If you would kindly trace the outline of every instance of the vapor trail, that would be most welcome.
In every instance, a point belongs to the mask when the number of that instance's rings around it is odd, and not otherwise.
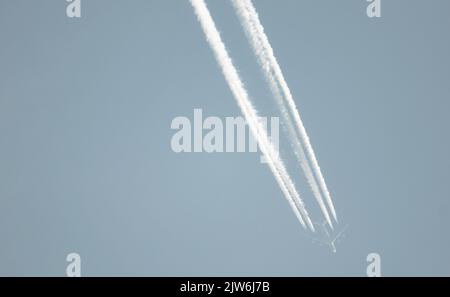
[[[266,160],[281,189],[302,226],[306,228],[306,225],[314,232],[314,227],[302,201],[292,181],[286,171],[285,167],[272,143],[269,139],[265,130],[259,121],[255,110],[250,101],[248,94],[230,57],[222,40],[204,0],[190,0],[199,21],[209,44],[214,53],[216,59],[231,90],[249,126],[250,130],[257,141]]]
[[[313,172],[308,161],[291,116],[285,105],[282,93],[275,77],[271,71],[270,60],[268,56],[267,51],[263,44],[262,39],[250,15],[245,3],[240,0],[233,0],[233,4],[247,35],[248,38],[253,47],[256,56],[261,67],[262,67],[273,94],[276,99],[277,104],[280,110],[291,141],[290,142],[294,150],[296,156],[300,163],[302,169],[305,174],[307,181],[320,208],[327,222],[332,229],[333,227],[328,211],[322,197],[320,190]]]
[[[337,215],[329,192],[316,158],[306,131],[292,95],[274,53],[255,8],[250,0],[232,0],[237,11],[248,37],[265,75],[270,84],[272,92],[278,101],[285,99],[289,109],[289,114],[282,103],[281,111],[284,117],[289,118],[287,122],[289,130],[293,130],[289,126],[291,115],[293,118],[300,138],[306,150],[307,155],[312,166],[313,175],[309,164],[305,165],[303,161],[304,154],[303,149],[299,150],[300,160],[306,176],[316,198],[328,222],[331,227],[331,222],[329,219],[328,213],[324,207],[321,196],[317,194],[317,186],[314,175],[317,177],[320,189],[325,197],[328,207],[337,222]]]

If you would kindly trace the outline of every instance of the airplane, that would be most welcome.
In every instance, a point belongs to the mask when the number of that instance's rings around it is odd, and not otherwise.
[[[319,242],[320,244],[329,246],[333,253],[337,253],[336,245],[337,241],[341,238],[348,227],[348,225],[347,225],[333,237],[330,233],[327,228],[327,222],[323,222],[322,224],[314,224],[319,226],[318,227],[317,229],[322,231],[324,235],[325,239],[323,239],[315,238],[314,240]]]

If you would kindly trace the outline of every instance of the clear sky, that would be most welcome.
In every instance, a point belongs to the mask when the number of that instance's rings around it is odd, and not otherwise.
[[[368,253],[380,254],[382,275],[450,275],[449,235],[450,125],[450,41],[448,36],[450,1],[382,0],[382,18],[368,19],[364,0],[254,0],[255,4],[303,118],[333,198],[342,225],[349,226],[335,253],[313,242],[296,220],[267,166],[260,163],[258,153],[174,153],[171,148],[171,121],[178,116],[193,117],[194,108],[202,108],[204,116],[233,117],[241,115],[187,0],[82,1],[82,18],[73,20],[66,16],[67,1],[0,0],[0,275],[65,275],[67,253],[76,252],[82,257],[82,275],[209,276],[365,276]],[[265,104],[271,96],[229,1],[209,0],[208,5],[252,97],[266,116],[273,116]],[[295,160],[287,158],[285,162],[292,165]]]

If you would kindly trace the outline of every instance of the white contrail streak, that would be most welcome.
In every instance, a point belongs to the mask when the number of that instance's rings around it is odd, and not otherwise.
[[[269,58],[261,37],[258,32],[257,27],[250,15],[250,13],[244,1],[240,0],[233,0],[233,4],[243,26],[260,64],[266,76],[266,78],[275,97],[286,127],[288,131],[295,154],[300,163],[301,167],[304,172],[312,191],[327,222],[332,229],[333,227],[328,211],[324,202],[318,185],[316,179],[305,154],[303,147],[297,133],[291,116],[284,103],[284,99],[278,84],[276,78],[272,73]]]
[[[258,119],[257,114],[250,101],[248,94],[230,57],[222,40],[204,0],[190,0],[208,42],[215,55],[215,57],[232,92],[248,124],[251,131],[258,143],[264,156],[266,157],[268,165],[276,179],[286,198],[301,224],[306,228],[305,223],[314,232],[314,227],[299,195],[282,162],[279,158],[278,153],[269,139],[265,130]]]
[[[304,145],[315,175],[317,177],[320,188],[324,195],[328,206],[335,220],[337,221],[337,215],[331,197],[317,161],[308,136],[302,121],[294,100],[274,53],[255,8],[250,0],[232,0],[255,52],[263,69],[267,79],[271,85],[271,89],[277,99],[284,98],[287,102],[290,112],[293,117],[301,140]],[[316,182],[311,180],[311,167],[302,165],[302,168],[310,173],[305,172],[309,182],[325,216],[327,217],[321,204],[321,197],[316,194],[315,186]],[[282,110],[283,116],[286,116],[285,107]],[[302,159],[302,152],[300,152],[300,159]],[[283,94],[283,97],[280,92],[280,86]],[[332,225],[328,218],[327,221]]]

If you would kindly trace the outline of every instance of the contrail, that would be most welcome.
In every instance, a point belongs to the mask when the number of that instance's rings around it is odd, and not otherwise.
[[[306,131],[292,95],[274,53],[255,8],[250,0],[232,0],[245,29],[250,42],[258,58],[266,78],[270,83],[272,91],[277,100],[285,99],[289,108],[290,113],[293,117],[301,140],[303,143],[312,166],[313,171],[318,180],[319,185],[322,192],[325,197],[328,207],[337,222],[337,215],[329,192],[316,158]],[[310,173],[305,172],[309,182],[314,192],[316,192],[314,184],[317,185],[311,173],[310,165],[301,167]],[[315,196],[318,201],[325,216],[327,217],[321,204],[321,197],[315,193]],[[287,115],[285,106],[282,110],[283,117]],[[300,150],[300,158],[302,164],[302,153]],[[283,95],[281,95],[280,86],[282,91]],[[327,221],[332,225],[328,218]]]
[[[292,118],[284,103],[283,97],[275,76],[272,75],[270,61],[266,49],[263,44],[262,39],[251,17],[248,9],[243,1],[237,0],[233,0],[233,4],[247,35],[248,38],[253,47],[254,51],[263,70],[266,75],[266,79],[269,83],[271,89],[282,115],[291,140],[290,142],[294,150],[296,156],[300,163],[302,169],[305,174],[308,183],[330,228],[334,228],[333,227],[328,211],[324,202],[318,185],[316,179],[305,154],[304,150],[294,126]]]
[[[228,53],[204,0],[190,0],[199,21],[209,44],[228,84],[248,124],[251,131],[258,143],[264,156],[266,157],[267,162],[281,189],[302,226],[306,228],[306,225],[314,232],[314,227],[306,209],[296,189],[285,168],[283,163],[279,158],[278,153],[269,139],[264,129],[258,119],[256,111],[250,101],[248,94]]]
[[[292,118],[284,103],[283,96],[275,77],[271,71],[269,58],[267,56],[267,52],[262,42],[255,25],[250,17],[248,9],[242,1],[237,0],[233,0],[233,4],[244,28],[248,38],[252,45],[259,62],[266,75],[266,79],[269,83],[271,89],[285,122],[295,154],[305,175],[309,185],[326,220],[330,227],[334,228],[322,197],[320,190],[313,172],[310,166],[299,138],[298,138]]]

